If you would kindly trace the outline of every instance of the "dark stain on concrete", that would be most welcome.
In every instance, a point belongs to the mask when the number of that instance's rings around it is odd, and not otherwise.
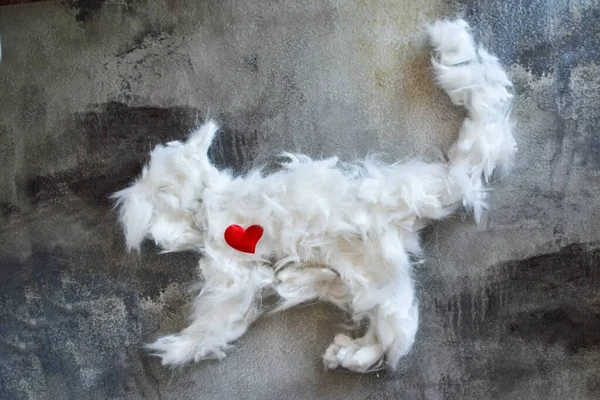
[[[84,176],[77,172],[70,172],[45,176],[37,176],[28,181],[27,186],[27,192],[31,199],[32,204],[45,203],[50,203],[72,195],[98,205],[105,206],[110,206],[110,195],[130,184],[135,177],[141,172],[142,164],[138,162],[129,162],[117,171],[112,171],[105,174],[101,173],[97,175],[89,176]]]
[[[95,110],[76,115],[69,131],[58,138],[47,143],[35,153],[54,154],[63,153],[65,158],[75,157],[78,161],[76,167],[52,174],[37,174],[29,177],[23,189],[33,204],[41,203],[50,203],[62,198],[73,196],[104,206],[109,205],[108,196],[118,190],[123,188],[139,174],[143,165],[148,159],[148,154],[156,145],[175,140],[185,140],[197,123],[198,110],[187,108],[171,108],[129,107],[121,103],[109,103],[97,107]],[[259,149],[259,136],[256,131],[246,132],[229,130],[225,124],[209,152],[210,157],[219,168],[232,170],[237,174],[244,172]],[[65,151],[63,143],[68,141],[70,145]]]
[[[220,134],[216,137],[212,147],[209,151],[209,158],[219,169],[229,169],[235,175],[240,175],[249,170],[252,166],[260,143],[259,139],[259,135],[257,131],[243,132],[232,130],[228,130],[225,125],[221,130]]]
[[[69,6],[68,7],[76,11],[75,19],[79,22],[85,22],[89,20],[96,11],[102,7],[106,0],[69,0],[65,3]]]
[[[45,129],[45,124],[47,113],[47,102],[45,96],[45,90],[41,87],[33,85],[27,85],[21,89],[21,122],[22,126],[29,130],[42,131]]]
[[[5,202],[4,203],[0,203],[0,214],[4,217],[5,217],[9,218],[17,215],[20,214],[20,208],[16,205],[11,203]]]
[[[254,54],[244,57],[244,63],[248,68],[248,69],[254,73],[258,73],[259,69],[259,55],[257,54]]]
[[[146,107],[129,107],[120,103],[110,103],[98,106],[94,110],[74,116],[69,130],[59,137],[46,143],[34,153],[49,154],[70,160],[76,158],[76,166],[49,175],[43,171],[29,178],[24,189],[33,203],[48,202],[71,195],[102,204],[106,207],[108,195],[123,187],[139,173],[152,148],[158,144],[173,140],[184,139],[192,127],[197,110],[182,108],[165,109]],[[69,143],[69,147],[64,149],[64,142]]]
[[[103,7],[107,0],[62,0],[64,5],[75,12],[75,20],[78,22],[89,22],[97,12]],[[112,5],[118,5],[122,9],[129,12],[132,12],[134,8],[134,0],[124,0]]]
[[[136,35],[131,41],[129,45],[117,54],[117,57],[123,57],[138,50],[142,50],[156,44],[160,44],[173,34],[174,26],[159,29],[148,27]],[[144,63],[144,59],[142,59],[137,61],[138,64]]]
[[[566,308],[559,308],[528,313],[519,314],[516,319],[509,327],[509,332],[526,340],[541,340],[550,345],[557,343],[562,343],[569,352],[577,353],[581,349],[597,348],[600,344],[600,313],[584,313],[572,307]]]
[[[455,361],[462,377],[472,383],[464,387],[459,381],[442,388],[446,399],[464,396],[471,398],[510,398],[511,394],[526,393],[525,389],[536,383],[550,378],[555,372],[573,371],[578,362],[600,356],[600,298],[597,294],[600,287],[600,250],[597,245],[574,244],[563,248],[558,252],[501,264],[493,267],[482,281],[468,280],[451,289],[440,281],[428,289],[429,293],[438,292],[432,299],[435,315],[442,321],[443,331],[449,345],[460,349]],[[600,378],[600,370],[589,369],[584,375],[586,379]],[[593,388],[587,393],[593,399],[598,393]],[[479,393],[478,385],[485,390]]]
[[[570,352],[576,353],[584,349],[600,350],[600,298],[596,295],[600,282],[600,250],[585,249],[580,243],[565,248],[556,254],[541,256],[519,262],[510,266],[512,271],[510,275],[511,285],[510,291],[522,290],[530,295],[532,299],[548,300],[545,305],[529,312],[520,312],[513,316],[514,320],[508,326],[508,332],[524,340],[532,340],[541,342],[547,345],[560,345]],[[551,305],[557,300],[561,300],[559,305]]]

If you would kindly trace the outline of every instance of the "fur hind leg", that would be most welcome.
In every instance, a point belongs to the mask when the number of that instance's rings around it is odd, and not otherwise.
[[[385,362],[390,369],[395,370],[400,358],[408,353],[413,345],[418,327],[418,306],[416,302],[412,278],[407,273],[394,282],[387,285],[366,295],[367,301],[373,306],[365,313],[369,323],[367,333],[361,338],[353,339],[343,334],[338,334],[324,355],[324,363],[326,368],[332,369],[340,366],[355,372],[366,372],[377,369],[383,365],[385,354]]]

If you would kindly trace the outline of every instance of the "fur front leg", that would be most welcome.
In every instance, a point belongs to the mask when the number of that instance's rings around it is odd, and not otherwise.
[[[250,325],[261,315],[260,300],[261,290],[272,283],[274,277],[271,270],[262,266],[246,266],[230,260],[221,260],[217,263],[214,259],[202,260],[200,267],[205,280],[204,285],[195,302],[195,310],[192,323],[180,333],[164,337],[147,346],[155,355],[161,357],[163,365],[180,366],[189,362],[197,362],[204,359],[221,359],[225,357],[224,350],[228,348],[231,342],[242,336]]]

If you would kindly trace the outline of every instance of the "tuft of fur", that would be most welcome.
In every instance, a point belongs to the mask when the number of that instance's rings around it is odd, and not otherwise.
[[[166,364],[176,366],[209,358],[223,358],[229,344],[239,338],[260,315],[268,310],[260,300],[268,293],[277,294],[279,300],[272,312],[315,300],[329,301],[352,314],[356,321],[366,320],[369,325],[365,336],[353,339],[344,334],[338,334],[323,356],[325,368],[342,367],[359,373],[385,366],[393,369],[412,347],[418,327],[418,305],[415,294],[411,260],[421,255],[418,232],[430,221],[447,217],[463,204],[478,221],[485,208],[485,187],[496,168],[507,163],[516,150],[510,119],[511,83],[495,57],[475,45],[466,22],[443,20],[430,25],[429,34],[433,50],[432,63],[436,81],[456,105],[465,108],[468,113],[456,142],[449,152],[447,163],[427,163],[416,160],[386,166],[369,159],[357,164],[342,164],[335,158],[313,160],[305,155],[287,154],[279,172],[264,177],[259,169],[239,178],[217,169],[209,162],[207,152],[219,127],[211,120],[192,133],[186,141],[157,146],[151,153],[149,162],[136,182],[114,195],[128,248],[139,250],[142,240],[151,239],[166,252],[192,250],[204,253],[199,265],[204,285],[197,297],[191,325],[179,333],[161,338],[147,347]],[[223,233],[231,223],[245,226],[260,224],[265,229],[255,254],[238,253],[225,243]]]

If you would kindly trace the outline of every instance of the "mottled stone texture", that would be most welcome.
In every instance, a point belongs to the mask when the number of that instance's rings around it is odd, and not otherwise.
[[[438,0],[309,1],[162,0],[80,0],[28,4],[0,8],[3,59],[0,68],[0,393],[1,399],[456,399],[595,399],[600,397],[600,234],[597,228],[600,190],[600,4],[594,0]],[[457,216],[424,232],[428,259],[417,271],[423,323],[414,349],[395,374],[359,375],[323,372],[320,356],[345,317],[328,305],[305,307],[260,320],[221,363],[209,362],[174,372],[162,367],[139,347],[143,343],[185,326],[188,284],[195,278],[196,254],[159,255],[149,243],[140,256],[126,254],[108,196],[135,176],[153,145],[183,136],[207,114],[223,120],[224,132],[210,153],[218,164],[241,173],[257,163],[268,162],[277,150],[300,150],[315,156],[338,154],[346,160],[380,151],[391,161],[420,154],[429,160],[454,139],[462,115],[430,81],[429,53],[420,27],[423,22],[458,14],[468,17],[480,38],[503,60],[515,82],[518,155],[512,174],[494,185],[490,213],[479,226]]]

